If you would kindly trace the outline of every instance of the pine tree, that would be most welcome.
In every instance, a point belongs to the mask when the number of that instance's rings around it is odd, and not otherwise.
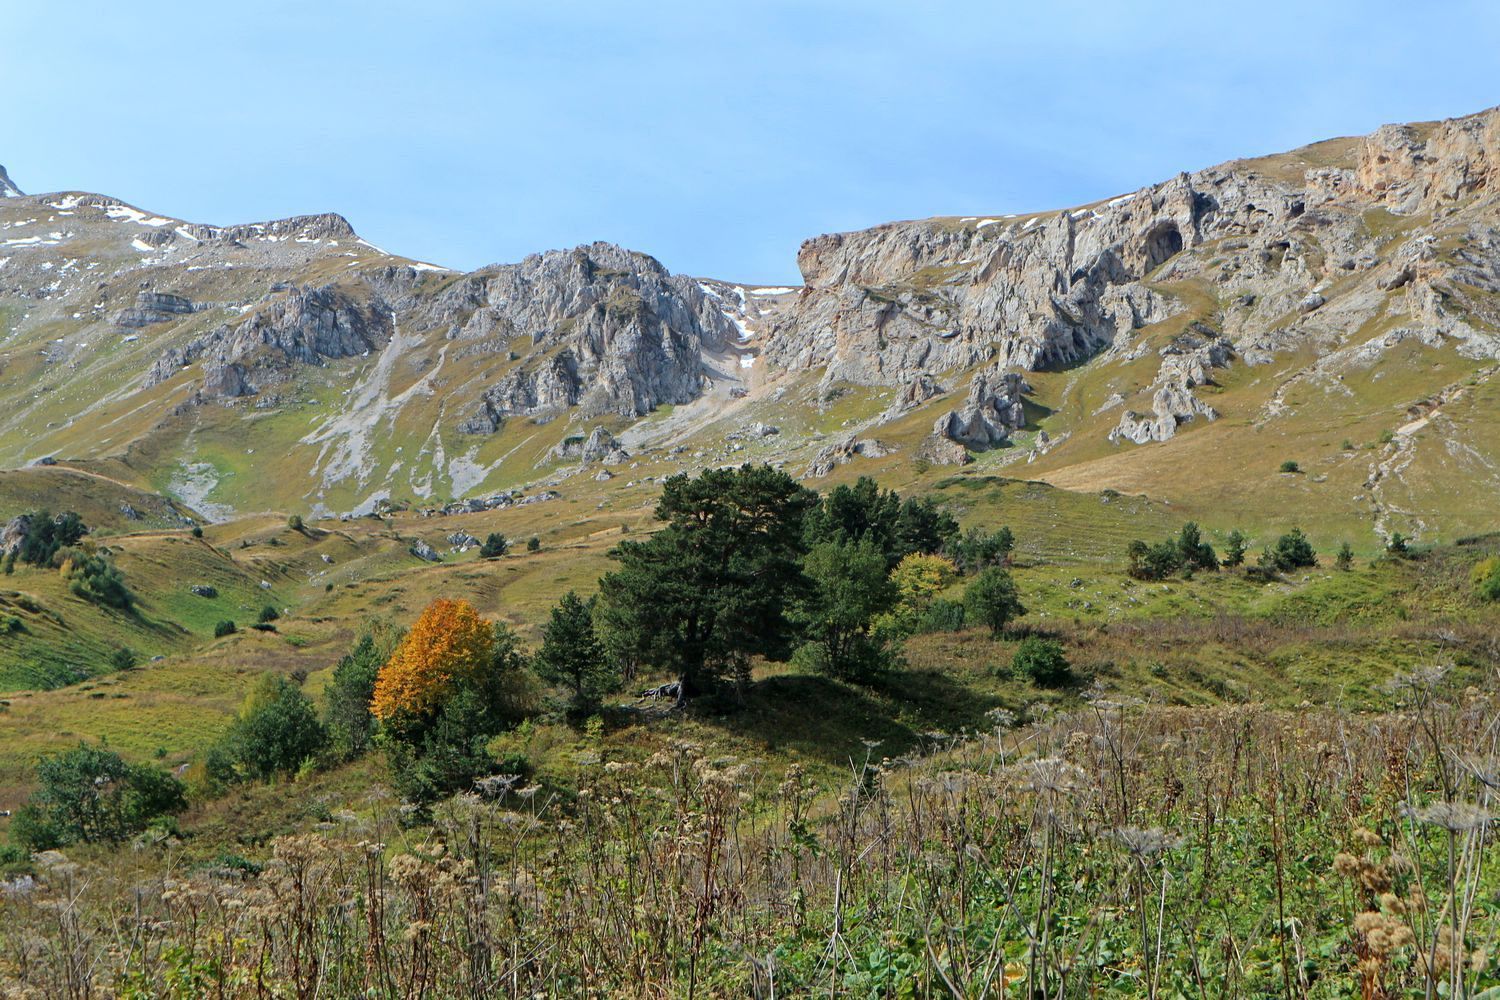
[[[619,688],[620,676],[609,661],[595,631],[594,622],[595,599],[584,600],[570,590],[552,610],[550,620],[543,629],[543,642],[533,661],[536,673],[545,680],[567,687],[572,696],[572,711],[581,715],[598,706],[605,695]]]

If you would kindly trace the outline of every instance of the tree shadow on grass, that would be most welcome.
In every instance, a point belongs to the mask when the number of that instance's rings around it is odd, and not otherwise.
[[[743,707],[714,720],[729,731],[764,744],[769,751],[789,749],[830,764],[844,766],[864,760],[867,751],[872,759],[900,756],[930,745],[933,732],[951,733],[985,726],[984,713],[1001,702],[992,696],[969,689],[937,670],[894,670],[883,673],[863,686],[808,674],[777,675],[754,683],[747,694]],[[864,743],[879,742],[870,749]]]

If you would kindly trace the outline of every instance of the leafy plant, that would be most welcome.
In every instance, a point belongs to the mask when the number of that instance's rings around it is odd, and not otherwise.
[[[1009,572],[997,566],[991,566],[980,573],[966,588],[964,596],[965,617],[968,621],[989,627],[993,636],[1000,637],[1011,621],[1025,614],[1026,610],[1019,597],[1018,590]]]
[[[1054,640],[1032,636],[1024,639],[1013,656],[1011,670],[1013,676],[1030,680],[1039,686],[1058,686],[1066,683],[1072,678],[1071,668],[1062,645]]]

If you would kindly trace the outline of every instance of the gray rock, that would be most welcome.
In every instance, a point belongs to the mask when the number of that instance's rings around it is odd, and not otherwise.
[[[812,478],[820,478],[826,476],[837,466],[852,461],[855,457],[878,458],[889,455],[892,449],[878,440],[851,436],[833,444],[827,446],[819,451],[808,468],[807,475]]]
[[[938,418],[933,427],[933,435],[975,448],[987,448],[1008,442],[1012,431],[1025,425],[1025,417],[1022,396],[1028,389],[1020,374],[992,368],[975,373],[967,399],[962,409],[949,411]]]
[[[563,440],[549,452],[551,458],[563,461],[578,461],[586,465],[591,464],[616,465],[629,459],[629,454],[603,427],[595,427],[587,437],[570,437]]]
[[[424,540],[418,539],[413,542],[409,548],[410,553],[417,558],[430,562],[442,562],[442,556],[429,544]]]

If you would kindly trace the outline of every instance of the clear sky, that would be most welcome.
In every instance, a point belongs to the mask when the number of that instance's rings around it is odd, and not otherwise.
[[[1400,121],[1456,116],[1500,103],[1500,5],[1492,2],[1151,2],[872,0],[731,3],[714,0],[620,2],[405,0],[196,0],[190,3],[5,0],[0,10],[0,159],[23,190],[91,189],[194,222],[230,223],[330,210],[345,214],[366,240],[406,255],[464,269],[602,238],[655,254],[672,270],[765,284],[796,281],[795,252],[804,237],[904,218],[1043,210],[1108,197],[1186,170]]]

